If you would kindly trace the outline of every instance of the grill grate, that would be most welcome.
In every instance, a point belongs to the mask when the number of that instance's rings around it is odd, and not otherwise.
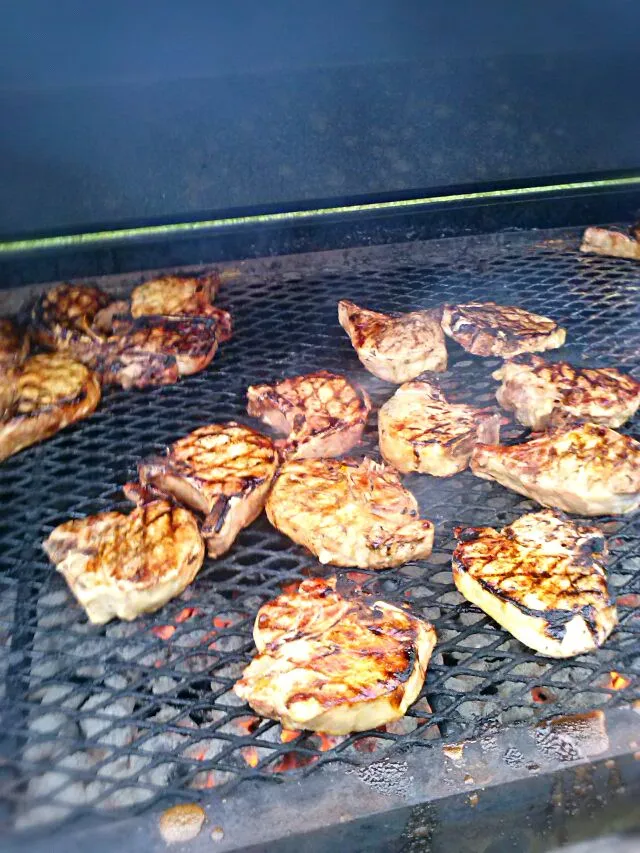
[[[353,572],[351,577],[393,602],[410,602],[415,612],[435,622],[439,638],[422,697],[404,720],[383,730],[339,738],[283,733],[277,724],[255,718],[230,690],[252,653],[251,626],[258,606],[307,573],[328,572],[261,519],[241,534],[231,552],[216,562],[207,560],[194,585],[158,613],[135,621],[91,628],[39,545],[51,528],[67,518],[127,506],[119,489],[134,474],[136,461],[204,423],[234,418],[243,420],[246,385],[320,368],[343,371],[366,387],[378,407],[394,389],[364,372],[336,319],[336,301],[342,297],[382,310],[406,310],[472,298],[511,302],[552,316],[568,329],[568,346],[557,355],[596,365],[617,364],[638,375],[640,343],[640,278],[637,264],[579,255],[574,234],[563,232],[543,241],[539,234],[458,239],[406,246],[294,257],[244,264],[223,290],[221,304],[233,312],[237,332],[207,371],[175,386],[139,393],[108,392],[98,412],[84,423],[4,463],[0,468],[0,675],[2,820],[15,829],[65,822],[82,814],[114,817],[148,808],[164,796],[194,799],[211,787],[231,789],[245,778],[282,779],[291,771],[306,773],[329,761],[360,765],[402,746],[428,746],[436,740],[488,736],[499,726],[533,724],[554,714],[579,712],[639,697],[640,519],[599,519],[611,543],[610,584],[619,601],[620,626],[600,652],[565,662],[539,659],[461,598],[453,586],[449,568],[454,524],[503,526],[536,504],[465,472],[448,481],[413,475],[405,479],[438,529],[431,559],[382,573]],[[495,401],[491,372],[500,362],[473,358],[450,342],[450,370],[443,380],[452,398],[486,405]],[[376,454],[376,420],[372,416],[362,450]],[[510,423],[504,438],[517,441],[524,430]],[[625,428],[633,435],[637,420]]]

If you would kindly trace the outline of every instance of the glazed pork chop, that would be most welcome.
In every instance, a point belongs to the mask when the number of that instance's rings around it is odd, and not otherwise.
[[[96,334],[92,327],[96,316],[110,304],[111,299],[107,294],[97,287],[85,285],[59,284],[40,296],[36,301],[31,311],[30,328],[35,340],[44,347],[68,353],[84,362],[83,352],[91,353],[96,348]]]
[[[131,313],[134,318],[151,315],[180,316],[199,316],[214,319],[218,325],[218,338],[221,343],[232,337],[232,322],[230,313],[212,305],[220,285],[219,276],[214,273],[197,277],[169,275],[148,281],[135,288],[131,295]]]
[[[276,478],[266,505],[267,517],[276,528],[312,552],[321,563],[375,569],[389,568],[429,556],[433,545],[434,525],[428,520],[419,518],[417,501],[413,495],[403,487],[394,469],[367,458],[360,460],[350,458],[334,459],[294,459],[285,463]]]
[[[453,339],[473,355],[509,357],[525,352],[537,352],[561,347],[565,343],[566,331],[550,318],[535,314],[519,307],[499,305],[493,302],[459,304],[461,305],[446,305],[443,310],[442,325],[445,334]]]
[[[544,506],[555,507],[571,513],[588,516],[628,514],[640,507],[640,443],[607,427],[591,423],[579,424],[568,423],[554,426],[545,434],[539,435],[524,443],[509,446],[493,445],[477,445],[472,452],[471,470],[478,477],[496,481],[517,492],[532,498]]]
[[[384,458],[403,474],[414,471],[442,477],[454,475],[468,466],[473,446],[478,443],[496,443],[499,439],[500,415],[466,405],[449,403],[438,386],[431,382],[420,379],[403,384],[379,411],[378,421],[380,450]]]
[[[370,399],[365,391],[350,384],[345,377],[322,370],[312,374],[288,378],[274,385],[255,385],[248,388],[248,414],[261,420],[278,431],[287,434],[287,438],[277,441],[276,445],[285,458],[315,458],[339,455],[348,451],[361,439],[371,407]]]
[[[557,512],[545,510],[525,515],[500,531],[489,528],[458,528],[455,532],[459,542],[453,553],[453,575],[455,584],[463,596],[479,607],[523,643],[541,654],[556,658],[565,658],[591,651],[602,645],[617,623],[615,606],[608,593],[605,569],[607,546],[602,533],[596,528],[573,523]]]
[[[47,555],[64,577],[74,595],[93,624],[104,624],[114,617],[130,621],[143,613],[155,611],[180,593],[193,581],[203,562],[204,548],[196,520],[190,512],[167,501],[158,500],[136,508],[128,515],[116,512],[106,512],[85,518],[68,521],[54,529],[43,545]]]
[[[340,300],[338,307],[339,322],[349,336],[361,362],[369,372],[381,379],[398,384],[414,378],[425,371],[444,371],[447,367],[447,353],[444,336],[440,322],[440,312],[425,310],[392,316],[362,308],[346,300]]]
[[[627,259],[640,260],[640,222],[625,230],[614,227],[589,227],[585,230],[580,248],[583,253],[591,253]]]
[[[168,495],[205,516],[202,532],[209,556],[216,558],[228,550],[241,529],[247,526],[261,513],[277,467],[277,456],[272,440],[252,429],[234,422],[201,427],[171,445],[166,455],[139,462],[138,471],[141,486],[153,494]]]
[[[514,412],[517,420],[522,424],[536,430],[544,429],[555,411],[563,411],[574,417],[615,428],[621,425],[635,414],[640,405],[640,382],[614,368],[585,368],[575,367],[565,362],[550,363],[536,355],[524,354],[507,361],[492,377],[502,382],[496,393],[497,400],[504,409]]]
[[[278,720],[285,729],[304,729],[338,735],[375,728],[401,718],[420,693],[436,638],[433,625],[383,601],[368,603],[361,598],[345,598],[336,589],[336,578],[304,580],[296,592],[285,593],[264,605],[257,614],[254,631],[257,654],[234,687],[235,693],[262,716]]]
[[[31,356],[22,366],[18,367],[8,381],[8,390],[3,391],[3,409],[0,421],[0,461],[31,445],[48,438],[67,426],[91,414],[97,407],[101,395],[100,384],[96,376],[82,364],[58,353]]]

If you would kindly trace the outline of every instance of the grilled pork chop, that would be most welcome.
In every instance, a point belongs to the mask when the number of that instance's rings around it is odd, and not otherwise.
[[[97,287],[85,285],[60,284],[41,295],[32,308],[30,327],[36,341],[46,348],[62,351],[70,351],[76,358],[85,348],[91,349],[95,341],[95,334],[91,327],[97,314],[108,306],[111,301],[110,297]]]
[[[597,227],[589,227],[585,230],[580,248],[584,252],[629,259],[640,260],[640,222],[633,225],[627,230],[612,227],[605,228]]]
[[[640,443],[607,427],[590,423],[580,424],[567,423],[552,427],[548,433],[538,436],[524,443],[510,446],[490,445],[477,445],[472,452],[471,469],[476,476],[498,482],[547,506],[586,516],[629,514],[640,506]]]
[[[499,439],[500,415],[465,405],[449,403],[439,388],[433,383],[423,380],[416,380],[402,385],[380,410],[378,420],[380,450],[384,458],[402,473],[415,471],[436,476],[450,476],[463,470],[468,466],[473,446],[477,443],[496,443]]]
[[[173,383],[181,376],[191,375],[205,369],[213,359],[218,347],[217,325],[214,319],[203,317],[189,317],[147,316],[119,324],[118,332],[105,340],[98,354],[97,365],[106,384],[119,384],[124,388],[148,386]]]
[[[544,655],[557,658],[565,658],[591,651],[602,645],[617,623],[615,606],[608,594],[604,564],[607,552],[606,540],[597,528],[575,524],[556,511],[545,510],[525,515],[500,532],[490,528],[457,528],[455,533],[459,541],[453,555],[453,575],[456,586],[463,596],[479,607],[523,643]]]
[[[275,442],[285,458],[315,458],[340,455],[351,449],[361,438],[371,406],[367,392],[350,384],[345,377],[322,370],[312,374],[285,379],[275,385],[257,385],[248,387],[248,414],[258,418],[280,432],[287,433],[287,438]]]
[[[542,351],[556,348],[565,344],[566,330],[560,327],[552,319],[532,313],[516,306],[504,306],[491,302],[456,305],[446,305],[443,312],[442,325],[445,334],[457,341],[462,347],[474,355],[510,357],[520,353]]]
[[[234,687],[234,692],[262,716],[278,720],[286,729],[304,729],[338,735],[375,728],[401,718],[420,693],[436,638],[433,626],[386,602],[367,603],[360,598],[346,599],[336,589],[336,578],[304,580],[296,592],[285,593],[264,605],[258,613],[253,631],[258,652]]]
[[[633,416],[640,406],[640,382],[614,368],[578,368],[565,362],[549,363],[539,356],[525,354],[508,361],[497,371],[493,373],[493,378],[503,381],[496,394],[499,404],[505,409],[513,412],[520,423],[535,430],[545,429],[553,413],[559,410],[575,417],[616,428]]]
[[[179,316],[202,316],[216,320],[218,327],[218,338],[221,343],[232,337],[232,322],[230,313],[211,305],[219,289],[220,279],[216,273],[197,277],[175,276],[166,276],[146,282],[133,290],[131,296],[131,313],[133,317],[152,315]]]
[[[419,518],[417,501],[413,495],[403,487],[394,469],[367,458],[360,460],[350,458],[334,459],[294,459],[285,463],[276,478],[266,505],[267,516],[273,525],[296,542],[308,548],[322,563],[376,569],[383,569],[401,565],[409,561],[428,557],[433,546],[434,526],[429,520]]]
[[[193,581],[203,562],[204,547],[195,518],[190,512],[167,501],[158,500],[136,508],[128,515],[116,512],[106,512],[85,518],[68,521],[54,529],[43,546],[48,556],[65,578],[72,592],[93,624],[104,624],[114,617],[130,621],[142,613],[155,611],[181,592]]]
[[[9,390],[3,394],[5,407],[0,422],[0,461],[35,443],[50,437],[67,426],[89,415],[96,409],[100,399],[100,385],[96,376],[83,365],[60,353],[34,355],[18,368],[10,380]]]
[[[277,468],[277,455],[271,440],[250,428],[234,422],[204,426],[176,442],[169,448],[166,456],[153,458],[139,463],[138,470],[141,486],[155,494],[169,495],[206,516],[202,529],[209,556],[218,557],[229,549],[241,529],[249,525],[261,512]]]
[[[349,301],[341,300],[338,306],[339,322],[349,336],[361,362],[369,372],[381,379],[398,384],[412,379],[425,371],[444,371],[447,367],[447,354],[444,335],[440,323],[440,313],[435,311],[418,311],[395,316],[391,316],[361,308]]]

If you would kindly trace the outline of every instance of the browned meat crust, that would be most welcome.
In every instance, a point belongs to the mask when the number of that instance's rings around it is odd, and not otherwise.
[[[546,428],[554,412],[563,411],[574,417],[617,428],[634,415],[640,405],[640,382],[614,368],[579,368],[564,362],[550,363],[535,355],[521,355],[505,363],[493,376],[503,382],[495,395],[501,407],[514,412],[518,422],[535,430]]]
[[[321,562],[335,565],[377,569],[389,568],[429,556],[433,545],[434,525],[428,520],[419,518],[417,500],[403,486],[395,469],[367,458],[360,460],[349,458],[329,459],[299,459],[286,462],[277,476],[266,504],[267,516],[273,525],[296,542],[308,548]]]
[[[640,443],[607,427],[589,423],[576,425],[570,423],[552,427],[549,432],[524,443],[510,446],[492,445],[478,445],[474,448],[471,460],[471,470],[479,477],[496,481],[547,506],[586,516],[627,514],[640,507]]]
[[[218,338],[221,343],[232,337],[232,321],[230,313],[211,305],[220,287],[220,280],[217,272],[197,277],[167,275],[144,283],[134,289],[131,295],[131,313],[133,317],[152,315],[177,316],[201,316],[216,320],[218,327]]]
[[[241,529],[247,526],[261,513],[277,467],[277,455],[271,440],[251,428],[234,422],[223,424],[213,424],[196,430],[173,444],[168,450],[167,455],[139,462],[138,471],[141,485],[153,495],[168,495],[206,516],[202,529],[209,556],[218,557],[229,549]],[[131,496],[137,500],[136,494],[130,492]]]
[[[590,227],[585,230],[580,248],[582,252],[636,260],[640,260],[640,223],[637,223],[625,231],[614,227],[603,228],[599,227]]]
[[[469,600],[481,608],[522,642],[541,653],[553,657],[569,657],[596,649],[609,636],[617,621],[615,606],[608,593],[605,569],[607,546],[602,533],[596,528],[573,523],[557,512],[546,510],[525,515],[499,532],[491,528],[457,528],[455,533],[459,541],[453,555],[453,578],[460,592]]]
[[[457,341],[463,348],[475,355],[509,357],[525,352],[544,351],[562,346],[565,342],[566,330],[558,326],[556,322],[549,318],[535,314],[518,307],[499,305],[493,302],[446,305],[443,310],[442,325],[445,334]]]
[[[54,353],[31,356],[16,372],[11,381],[10,401],[0,423],[0,461],[33,444],[50,437],[65,427],[91,414],[96,408],[100,399],[100,385],[96,376],[83,365],[61,354]]]
[[[351,449],[361,438],[371,406],[370,399],[364,390],[350,384],[345,377],[322,370],[312,374],[285,379],[275,385],[258,385],[249,387],[247,412],[280,432],[288,434],[287,438],[276,443],[285,458],[310,458],[339,455]]]
[[[214,357],[218,344],[218,325],[215,318],[190,316],[143,316],[133,319],[125,314],[126,303],[109,303],[109,297],[97,288],[64,284],[57,286],[42,296],[32,310],[32,326],[37,340],[42,344],[68,353],[98,373],[105,384],[118,384],[127,389],[175,383],[180,376],[189,375],[204,369]]]
[[[495,443],[499,440],[500,415],[495,412],[477,409],[466,405],[449,403],[437,385],[425,380],[416,380],[402,385],[390,399],[380,408],[378,419],[380,451],[386,460],[402,473],[415,471],[441,477],[454,475],[468,466],[473,447],[478,443]]]
[[[374,375],[386,381],[401,383],[414,378],[425,371],[444,371],[447,367],[447,354],[444,336],[440,323],[441,311],[419,311],[392,316],[361,308],[349,301],[341,300],[338,307],[339,322],[348,334],[362,364]]]
[[[374,728],[401,718],[420,693],[436,637],[433,625],[385,602],[377,601],[370,604],[359,598],[345,599],[336,589],[336,578],[305,580],[296,592],[285,593],[261,608],[256,619],[254,637],[258,652],[234,688],[237,695],[248,702],[259,715],[279,720],[284,728],[315,730],[337,735]]]
[[[114,617],[130,620],[145,612],[153,612],[184,590],[200,569],[204,556],[204,547],[195,518],[189,512],[166,501],[155,501],[134,509],[128,516],[117,512],[107,512],[81,519],[74,519],[56,527],[44,543],[45,552],[65,578],[71,590],[93,623],[102,624]]]

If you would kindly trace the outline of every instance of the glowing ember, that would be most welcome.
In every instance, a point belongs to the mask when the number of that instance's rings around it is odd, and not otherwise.
[[[617,605],[625,607],[640,607],[640,594],[634,593],[630,593],[617,597]]]
[[[346,573],[348,578],[355,583],[360,584],[364,583],[371,578],[369,575],[363,572],[354,571],[350,571]]]
[[[200,615],[202,611],[198,608],[194,607],[184,607],[178,614],[175,621],[178,623],[181,623],[191,618],[196,615]]]
[[[332,736],[318,731],[317,736],[320,740],[319,749],[322,752],[328,751],[341,743],[345,740],[345,736]]]
[[[239,727],[249,734],[251,734],[255,731],[258,726],[260,722],[260,718],[253,716],[249,716],[251,717],[236,718],[235,722],[237,723]]]
[[[555,701],[556,697],[549,689],[542,687],[535,686],[530,690],[532,700],[537,703],[543,704]]]
[[[216,616],[213,620],[214,626],[219,629],[224,629],[229,627],[233,624],[231,619],[227,617],[222,617]]]
[[[176,630],[174,626],[170,625],[162,625],[160,626],[155,626],[151,628],[151,632],[158,638],[164,640],[168,640],[172,637]]]
[[[606,686],[609,688],[617,691],[625,689],[631,683],[631,679],[615,671],[611,671],[609,674],[609,682]]]
[[[254,768],[258,765],[259,761],[259,757],[256,749],[252,746],[248,746],[241,749],[241,754],[247,765]]]
[[[305,754],[299,752],[293,751],[287,753],[275,762],[269,769],[274,773],[287,772],[308,766],[317,761],[317,756]]]
[[[292,741],[296,739],[300,734],[300,730],[294,730],[282,729],[280,737],[282,743],[287,743]]]

